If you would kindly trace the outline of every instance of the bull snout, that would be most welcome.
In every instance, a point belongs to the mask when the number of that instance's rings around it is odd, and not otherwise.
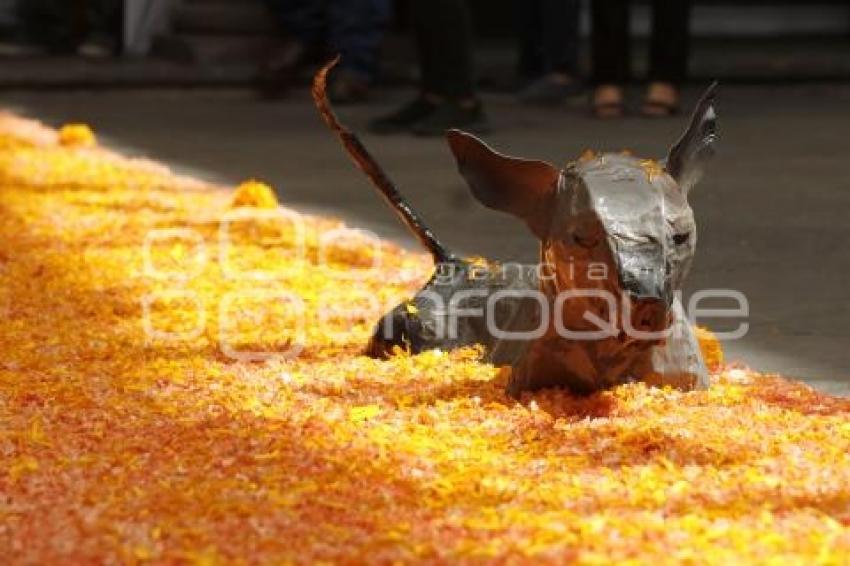
[[[631,321],[631,327],[636,330],[643,332],[660,332],[668,328],[670,321],[670,310],[664,301],[656,299],[645,299],[631,300],[631,307],[630,311]]]
[[[653,243],[658,240],[637,244],[624,244],[620,242],[614,246],[618,277],[622,290],[630,295],[635,300],[651,299],[665,301],[670,305],[672,301],[668,295],[669,266],[664,255],[663,248]]]
[[[663,269],[654,269],[651,267],[643,266],[640,268],[621,272],[621,280],[623,288],[626,292],[636,299],[649,299],[662,300],[664,297],[664,288],[665,278]]]

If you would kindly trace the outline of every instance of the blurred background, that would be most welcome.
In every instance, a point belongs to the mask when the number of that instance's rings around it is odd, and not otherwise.
[[[256,177],[275,186],[285,206],[337,217],[413,247],[413,242],[328,133],[314,111],[307,88],[312,71],[332,54],[344,54],[330,89],[343,119],[358,133],[446,244],[463,253],[534,262],[537,244],[518,221],[483,208],[469,194],[439,133],[451,125],[472,129],[505,153],[563,164],[587,149],[610,151],[628,149],[641,156],[661,158],[684,129],[694,101],[711,80],[719,80],[720,145],[717,158],[691,197],[699,228],[699,245],[687,292],[712,288],[740,290],[748,297],[750,331],[744,339],[726,344],[727,355],[760,369],[798,377],[832,393],[850,394],[850,63],[850,2],[736,0],[658,1],[590,0],[0,0],[0,106],[52,123],[89,122],[106,142],[130,153],[161,159],[181,170],[224,184]]]

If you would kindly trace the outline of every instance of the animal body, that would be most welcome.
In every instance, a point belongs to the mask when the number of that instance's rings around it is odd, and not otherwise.
[[[318,73],[313,86],[314,101],[327,124],[338,135],[347,151],[435,260],[435,274],[414,297],[391,310],[378,323],[366,352],[380,358],[401,347],[416,353],[430,349],[448,349],[481,344],[492,364],[512,367],[507,391],[512,395],[547,387],[565,387],[581,395],[630,381],[644,381],[687,389],[707,386],[708,376],[697,342],[678,295],[691,264],[696,241],[696,227],[687,194],[701,177],[704,163],[713,154],[716,138],[715,85],[711,86],[698,103],[687,130],[662,163],[613,153],[587,154],[560,169],[545,162],[505,156],[472,135],[456,130],[447,131],[448,144],[474,196],[485,206],[519,217],[540,241],[540,264],[533,266],[482,264],[456,257],[432,234],[358,139],[338,121],[325,95],[325,83],[333,62]]]

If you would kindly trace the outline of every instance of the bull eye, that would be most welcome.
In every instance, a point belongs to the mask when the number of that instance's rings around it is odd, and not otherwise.
[[[678,246],[686,244],[690,238],[690,233],[685,232],[687,233],[677,234],[673,235],[673,240],[674,244]]]
[[[592,235],[586,234],[581,234],[575,233],[574,238],[575,242],[580,246],[586,248],[592,248],[596,246],[598,242],[598,238]]]
[[[581,234],[575,234],[573,237],[578,245],[584,248],[591,248],[597,244],[594,238],[589,238]]]
[[[574,225],[571,231],[572,238],[575,243],[584,248],[593,248],[598,245],[602,237],[602,232],[600,227],[592,222],[585,221],[581,221]]]

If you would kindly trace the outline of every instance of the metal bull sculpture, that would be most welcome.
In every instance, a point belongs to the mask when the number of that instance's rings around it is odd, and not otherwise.
[[[687,320],[678,295],[691,264],[696,240],[694,217],[686,196],[700,178],[705,160],[712,155],[716,138],[713,84],[697,105],[688,129],[662,163],[619,154],[587,155],[561,169],[544,162],[514,158],[498,153],[470,134],[453,130],[446,135],[460,171],[475,197],[485,206],[514,215],[523,220],[540,241],[540,266],[527,267],[483,265],[463,260],[446,249],[411,208],[356,136],[338,121],[325,95],[325,85],[332,63],[316,74],[312,95],[321,114],[357,164],[433,257],[437,268],[431,279],[411,300],[399,305],[380,320],[366,352],[373,357],[387,356],[398,345],[415,353],[430,349],[450,349],[473,344],[483,345],[492,364],[512,367],[508,388],[509,395],[547,387],[565,387],[576,393],[588,393],[630,381],[668,384],[685,389],[707,386],[708,376],[692,327]]]

